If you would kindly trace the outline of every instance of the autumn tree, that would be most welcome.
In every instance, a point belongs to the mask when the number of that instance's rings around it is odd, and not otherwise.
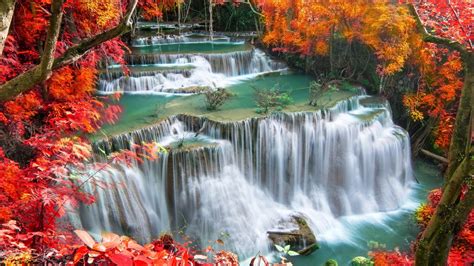
[[[1,49],[0,64],[0,223],[20,231],[15,233],[16,241],[20,241],[16,248],[34,248],[36,252],[44,252],[51,247],[60,250],[72,243],[72,234],[58,223],[58,218],[64,215],[66,206],[76,207],[79,203],[92,203],[94,198],[82,191],[82,183],[77,181],[80,175],[88,182],[95,176],[88,171],[103,169],[107,165],[91,164],[91,147],[86,135],[95,132],[104,124],[116,121],[120,112],[115,96],[107,97],[94,96],[99,62],[106,59],[124,64],[123,57],[127,50],[126,46],[118,37],[130,30],[133,25],[132,18],[136,13],[137,7],[142,8],[144,3],[136,0],[125,1],[113,0],[36,0],[32,1],[2,1],[0,8],[2,19],[0,26]],[[3,239],[14,239],[9,235],[4,236],[5,231],[0,230],[0,249],[5,248]],[[131,154],[112,155],[114,160],[126,161]]]
[[[472,14],[469,10],[469,1],[444,2],[432,1],[426,1],[413,5],[408,5],[417,23],[417,27],[422,36],[424,42],[446,46],[451,50],[458,52],[464,68],[464,84],[462,89],[453,129],[448,155],[449,165],[445,174],[446,182],[442,190],[442,195],[438,206],[426,228],[423,232],[416,251],[416,265],[444,265],[453,240],[466,221],[474,206],[474,191],[472,187],[473,163],[472,154],[473,156],[472,143],[473,119],[472,115],[474,76],[474,56],[471,36],[469,31],[472,26]]]
[[[383,91],[385,79],[403,70],[408,65],[414,66],[421,80],[416,92],[404,96],[404,103],[415,121],[429,117],[429,125],[424,131],[435,135],[436,139],[435,143],[441,148],[447,150],[449,164],[446,173],[446,182],[441,200],[429,224],[421,237],[416,256],[418,265],[444,265],[452,240],[464,223],[474,204],[474,193],[472,189],[472,118],[474,66],[472,27],[472,11],[469,7],[469,1],[420,1],[412,5],[387,3],[386,1],[313,1],[267,0],[258,2],[265,16],[266,32],[263,41],[277,51],[307,55],[324,55],[329,57],[332,73],[334,69],[333,51],[335,40],[343,39],[349,43],[358,42],[368,46],[378,59],[377,73],[380,78],[379,92]],[[416,145],[423,146],[423,141]]]
[[[274,50],[287,53],[296,52],[306,56],[317,55],[328,56],[331,72],[335,72],[336,57],[335,43],[342,40],[347,43],[341,53],[346,54],[352,47],[354,43],[362,43],[371,48],[378,60],[377,72],[382,78],[380,84],[382,89],[383,77],[396,73],[403,66],[411,51],[407,43],[414,25],[414,20],[409,14],[408,10],[402,6],[390,5],[383,2],[376,2],[364,0],[350,1],[336,1],[329,3],[325,1],[261,1],[260,6],[265,17],[267,31],[263,39],[266,44],[272,46]]]

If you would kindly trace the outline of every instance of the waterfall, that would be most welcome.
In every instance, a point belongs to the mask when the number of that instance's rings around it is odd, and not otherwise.
[[[166,45],[186,43],[211,43],[210,37],[203,35],[168,35],[164,36],[156,36],[137,38],[132,41],[132,47],[142,47],[151,46]],[[230,42],[230,38],[226,36],[214,36],[213,42],[219,41],[222,42]]]
[[[223,123],[185,115],[171,117],[152,127],[134,131],[95,143],[94,150],[102,149],[107,153],[126,148],[132,148],[134,143],[155,141],[171,148],[169,153],[164,153],[156,160],[130,166],[114,166],[100,174],[96,179],[107,184],[105,190],[93,183],[87,184],[85,190],[95,193],[97,202],[90,206],[83,206],[80,211],[78,225],[92,231],[108,230],[128,234],[144,242],[149,241],[163,231],[175,231],[183,229],[202,246],[221,237],[221,233],[229,234],[225,247],[244,255],[250,255],[257,250],[264,251],[268,250],[266,231],[274,227],[279,220],[295,212],[304,215],[317,235],[338,225],[337,217],[355,214],[363,214],[397,209],[406,197],[407,189],[412,180],[409,138],[406,132],[392,123],[390,110],[387,103],[363,105],[370,97],[361,95],[341,102],[332,108],[315,112],[279,113],[263,118],[254,118],[241,121]]]
[[[175,91],[182,92],[185,88],[202,87],[207,87],[211,88],[228,86],[240,78],[244,78],[249,75],[258,74],[285,69],[285,65],[279,62],[273,61],[260,50],[255,49],[253,50],[241,51],[226,53],[204,54],[132,54],[127,59],[130,65],[140,67],[138,71],[132,71],[131,75],[125,76],[113,66],[105,70],[100,76],[98,90],[101,93],[113,93],[118,91],[131,92],[171,92]]]

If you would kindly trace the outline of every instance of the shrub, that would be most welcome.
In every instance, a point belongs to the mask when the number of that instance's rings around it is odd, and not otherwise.
[[[373,266],[374,264],[371,260],[367,258],[362,256],[360,256],[353,258],[351,261],[351,266]]]
[[[282,92],[276,88],[269,89],[259,88],[254,87],[256,104],[258,107],[256,112],[260,114],[267,114],[271,110],[279,111],[283,110],[283,108],[292,103],[292,98],[288,92]]]
[[[217,90],[211,91],[206,92],[205,95],[206,108],[211,111],[216,110],[221,107],[224,103],[232,97],[232,93],[231,93],[227,90],[223,88],[218,88]]]
[[[323,90],[322,85],[319,83],[315,81],[314,81],[310,83],[309,90],[309,94],[310,102],[309,104],[313,106],[317,106],[317,99],[321,97]]]

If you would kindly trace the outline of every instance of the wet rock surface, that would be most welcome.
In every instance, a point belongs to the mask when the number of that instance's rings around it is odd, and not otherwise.
[[[275,228],[267,231],[268,237],[274,245],[278,245],[283,246],[290,245],[290,249],[297,252],[301,255],[308,255],[315,251],[319,247],[317,243],[316,237],[303,216],[299,215],[292,215],[286,219],[280,220]]]

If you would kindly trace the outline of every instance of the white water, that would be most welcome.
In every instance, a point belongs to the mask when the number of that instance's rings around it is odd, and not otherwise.
[[[188,43],[211,43],[211,40],[209,36],[203,35],[192,34],[190,35],[172,35],[156,36],[137,38],[132,41],[132,47],[141,47],[154,46],[175,44]],[[227,43],[230,42],[230,38],[226,36],[214,36],[212,42],[218,41]]]
[[[246,79],[250,75],[261,74],[285,69],[284,65],[278,62],[273,61],[260,50],[256,49],[252,50],[225,53],[207,54],[158,54],[130,55],[128,60],[131,66],[139,66],[146,71],[134,72],[129,76],[126,76],[114,69],[109,69],[100,76],[98,91],[101,93],[109,93],[120,92],[135,93],[166,92],[180,91],[187,88],[200,87],[216,88],[219,87],[226,87],[237,82],[242,79]],[[167,68],[165,69],[155,70],[154,67]]]
[[[131,167],[118,166],[100,174],[99,180],[115,185],[116,189],[101,189],[90,183],[86,189],[96,194],[97,204],[82,207],[77,224],[95,232],[107,230],[130,235],[144,242],[156,237],[161,231],[175,231],[182,228],[204,246],[220,237],[223,232],[230,234],[225,246],[243,256],[268,251],[266,232],[276,226],[279,220],[294,212],[304,215],[317,235],[324,235],[325,239],[339,240],[350,239],[348,235],[327,234],[340,226],[339,232],[345,232],[337,217],[358,214],[367,214],[398,209],[407,197],[407,187],[412,179],[409,142],[406,132],[392,123],[390,112],[386,104],[363,107],[358,102],[364,95],[340,103],[330,110],[309,113],[277,114],[265,119],[253,119],[229,123],[219,123],[182,116],[173,117],[153,127],[125,134],[97,144],[107,151],[130,147],[132,143],[155,141],[167,145],[185,140],[198,143],[197,147],[173,151],[162,155],[160,159]],[[195,138],[195,131],[201,128],[203,133]]]

